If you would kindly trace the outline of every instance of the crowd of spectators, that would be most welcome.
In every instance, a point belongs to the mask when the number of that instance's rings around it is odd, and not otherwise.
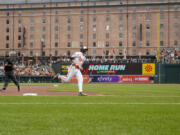
[[[22,76],[53,76],[54,74],[52,70],[52,66],[50,66],[54,63],[60,62],[69,63],[70,65],[71,61],[70,57],[67,57],[64,56],[60,57],[55,57],[51,59],[49,58],[38,60],[38,61],[35,59],[32,60],[31,58],[27,59],[24,61],[23,62],[21,57],[18,61],[16,58],[15,69],[15,74],[20,76],[24,75]],[[95,63],[93,64],[100,63],[153,63],[157,62],[157,58],[156,56],[146,57],[138,57],[140,56],[132,57],[128,57],[124,58],[123,56],[116,57],[112,56],[102,56],[92,57],[88,56],[86,62],[87,63]],[[160,53],[160,62],[163,63],[180,63],[180,51],[168,49],[162,49]],[[3,71],[3,59],[0,63],[0,74],[1,76],[4,72]]]

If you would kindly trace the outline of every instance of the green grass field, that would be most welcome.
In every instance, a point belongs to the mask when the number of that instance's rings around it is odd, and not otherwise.
[[[0,96],[0,135],[180,135],[180,85],[176,84],[160,84],[162,85],[154,84],[84,84],[84,90],[88,92],[96,92],[106,95],[104,96],[81,97],[75,96],[35,97],[28,97],[18,96],[14,97],[8,96]],[[77,91],[77,84],[58,84],[59,86],[50,90],[51,91]],[[31,85],[37,85],[36,83]]]

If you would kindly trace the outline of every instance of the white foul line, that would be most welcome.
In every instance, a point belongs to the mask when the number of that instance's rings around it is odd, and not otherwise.
[[[72,102],[68,103],[63,103],[59,102],[58,104],[58,102],[54,103],[41,103],[39,102],[35,103],[21,102],[17,103],[19,102],[13,103],[9,103],[5,102],[7,103],[3,102],[5,103],[0,103],[0,105],[180,105],[180,103],[144,103],[146,102],[139,103],[141,102],[137,103],[139,102],[125,103],[120,103],[116,102],[112,103],[94,103],[90,102],[84,103],[70,103]]]

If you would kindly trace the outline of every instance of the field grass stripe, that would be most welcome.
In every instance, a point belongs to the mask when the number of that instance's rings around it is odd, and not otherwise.
[[[0,103],[0,105],[180,105],[180,103],[147,103],[141,102],[143,103],[138,102],[140,103],[136,102],[138,103],[117,103],[119,102],[113,103],[93,103],[89,102],[85,103],[42,103],[38,102],[36,103]]]

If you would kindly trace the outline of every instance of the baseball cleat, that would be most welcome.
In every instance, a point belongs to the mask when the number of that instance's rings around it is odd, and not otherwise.
[[[20,91],[20,86],[17,86],[18,90],[19,93]]]
[[[87,94],[80,92],[79,92],[78,96],[89,96]]]
[[[6,89],[4,88],[3,87],[0,91],[2,92],[6,92]]]

